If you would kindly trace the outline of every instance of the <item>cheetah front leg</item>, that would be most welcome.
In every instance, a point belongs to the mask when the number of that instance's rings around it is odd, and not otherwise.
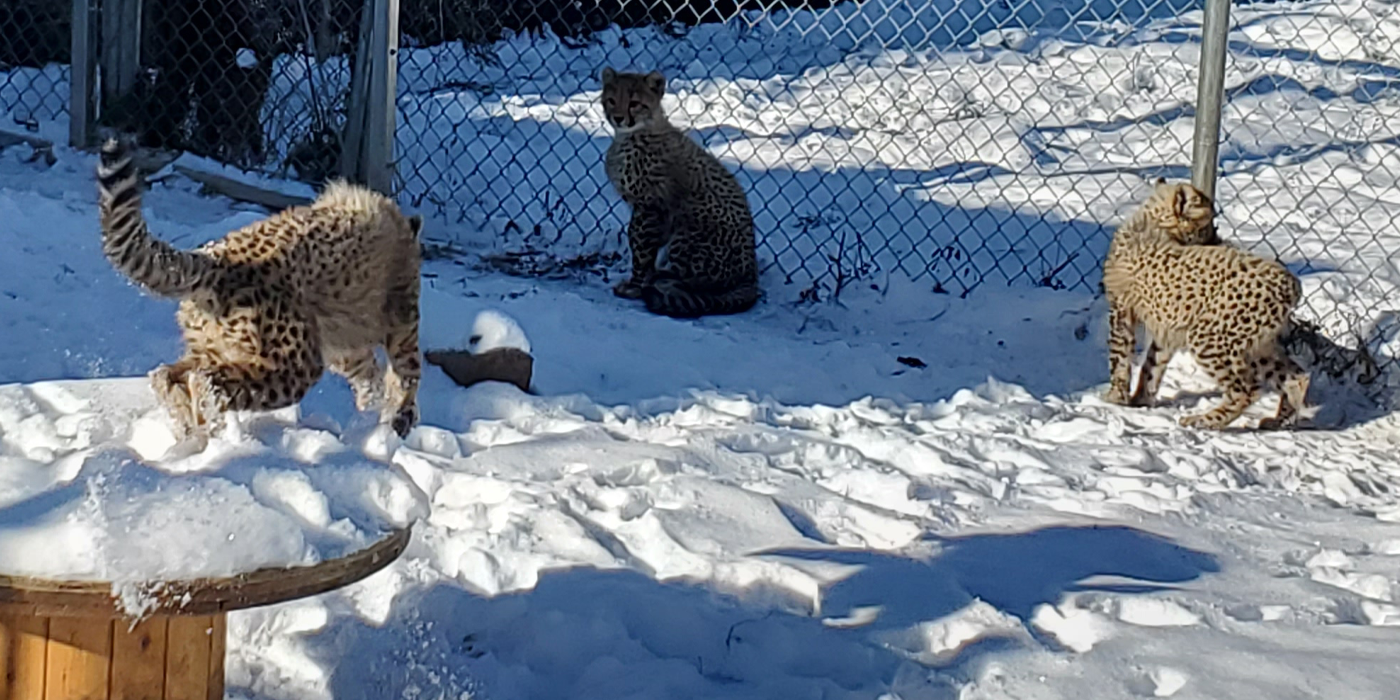
[[[1174,354],[1173,350],[1162,345],[1154,340],[1149,343],[1145,353],[1144,361],[1139,373],[1138,385],[1129,401],[1129,405],[1137,407],[1145,407],[1153,405],[1165,373],[1166,368]]]
[[[632,258],[631,277],[614,287],[614,293],[620,297],[632,299],[640,298],[644,287],[649,283],[654,275],[657,257],[666,237],[667,213],[658,205],[638,205],[633,208],[627,231]]]
[[[410,286],[391,294],[388,314],[393,327],[386,336],[385,345],[389,366],[384,375],[386,401],[380,419],[389,421],[393,429],[400,437],[406,437],[419,418],[417,403],[417,392],[422,373],[419,340],[420,313],[418,280],[416,276]]]
[[[1102,398],[1108,402],[1121,405],[1128,404],[1130,400],[1131,366],[1132,354],[1135,344],[1136,317],[1130,310],[1111,302],[1108,319],[1109,327],[1109,344],[1108,351],[1110,386]]]

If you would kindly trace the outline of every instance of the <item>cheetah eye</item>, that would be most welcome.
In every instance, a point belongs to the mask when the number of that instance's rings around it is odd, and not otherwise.
[[[629,103],[629,109],[636,109],[642,106],[640,101],[636,100],[631,100]]]
[[[615,106],[616,100],[612,97],[608,97],[604,99],[604,104],[609,107]]]

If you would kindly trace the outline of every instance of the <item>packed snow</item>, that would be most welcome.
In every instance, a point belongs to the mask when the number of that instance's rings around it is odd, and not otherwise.
[[[1323,408],[1307,431],[1207,433],[1179,428],[1175,419],[1219,400],[1188,357],[1171,363],[1160,408],[1127,410],[1098,400],[1106,378],[1104,303],[1092,293],[1107,232],[1159,175],[1185,176],[1200,13],[1194,10],[1079,32],[994,32],[979,19],[960,44],[906,15],[870,30],[885,46],[903,26],[899,51],[849,40],[886,2],[754,24],[699,28],[677,40],[648,29],[606,33],[577,50],[548,37],[501,42],[502,68],[455,64],[455,46],[405,50],[400,84],[406,207],[429,214],[422,308],[424,348],[525,348],[535,359],[531,394],[497,382],[462,389],[429,365],[421,392],[422,423],[401,442],[355,411],[345,382],[328,376],[297,410],[250,417],[200,455],[175,453],[141,375],[180,353],[171,303],[141,295],[103,261],[96,231],[94,157],[59,147],[52,166],[14,146],[0,154],[0,402],[0,567],[85,577],[308,562],[359,546],[387,528],[415,522],[409,550],[386,570],[334,593],[229,615],[228,696],[253,700],[616,698],[867,698],[874,700],[1391,698],[1400,683],[1400,418],[1342,385],[1318,382]],[[1371,349],[1389,357],[1386,302],[1396,294],[1396,185],[1382,135],[1393,133],[1396,7],[1352,1],[1236,5],[1220,192],[1227,237],[1280,253],[1302,277],[1310,308],[1329,330],[1376,326]],[[676,322],[614,297],[604,273],[546,280],[498,272],[501,254],[543,249],[559,258],[619,250],[623,210],[603,182],[595,73],[600,62],[643,64],[650,50],[673,79],[673,105],[754,191],[769,262],[767,300],[747,315]],[[161,172],[146,201],[155,234],[189,248],[264,215]],[[845,232],[864,231],[878,271],[819,303],[798,300],[811,278],[785,284],[784,268]],[[972,278],[938,260],[925,234],[959,252]],[[1004,277],[987,276],[986,256],[1005,256]],[[67,127],[57,118],[38,127],[61,142]],[[485,72],[491,91],[454,89],[479,78]],[[1272,396],[1250,411],[1247,424],[1274,408]]]
[[[167,419],[144,378],[51,381],[0,387],[0,574],[67,580],[93,580],[124,584],[229,576],[262,568],[310,565],[349,554],[411,524],[428,511],[425,496],[404,472],[385,462],[387,445],[395,440],[387,427],[371,426],[350,434],[297,426],[294,410],[252,416],[246,423],[234,416],[234,429],[196,454],[181,454]]]

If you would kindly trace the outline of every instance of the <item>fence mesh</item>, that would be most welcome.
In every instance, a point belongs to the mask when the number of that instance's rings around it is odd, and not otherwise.
[[[7,0],[0,4],[0,111],[3,124],[33,132],[66,116],[68,109],[68,67],[70,47],[71,0]]]
[[[144,0],[139,74],[133,89],[114,97],[104,97],[100,123],[136,134],[145,146],[191,152],[246,169],[273,172],[316,183],[336,174],[363,0]],[[106,13],[117,0],[104,0]]]
[[[1196,0],[872,0],[861,3],[720,6],[708,0],[604,3],[518,4],[506,15],[489,0],[458,0],[445,3],[452,44],[427,39],[406,19],[400,66],[399,185],[407,201],[472,225],[503,267],[539,273],[605,268],[622,260],[626,210],[606,184],[601,157],[611,138],[597,102],[601,67],[662,72],[668,77],[667,112],[736,171],[754,206],[771,298],[820,300],[856,283],[880,286],[896,279],[926,284],[932,291],[965,294],[987,282],[1097,291],[1100,265],[1112,229],[1158,177],[1189,178],[1203,12]],[[1305,280],[1304,325],[1347,366],[1371,361],[1334,343],[1380,351],[1391,343],[1390,314],[1382,311],[1397,283],[1385,241],[1393,239],[1397,190],[1388,168],[1400,162],[1395,146],[1398,13],[1388,4],[1348,1],[1237,3],[1231,20],[1220,192],[1226,237],[1285,259]]]
[[[986,282],[1094,290],[1109,231],[1103,228],[1157,176],[1185,177],[1188,167],[1197,46],[1167,46],[1152,38],[1198,13],[1194,0],[1129,0],[1089,3],[909,0],[747,9],[673,0],[650,4],[638,2],[583,3],[573,18],[549,13],[539,4],[514,27],[465,19],[458,46],[420,41],[406,19],[400,66],[399,176],[407,201],[476,225],[514,262],[616,260],[627,212],[606,184],[601,158],[610,138],[598,104],[599,69],[661,70],[668,78],[667,112],[736,170],[754,205],[761,251],[782,296],[822,299],[853,283],[899,278],[927,284],[933,291],[963,294]],[[500,17],[488,2],[448,2],[465,18]]]
[[[1400,96],[1400,8],[1387,4],[1347,0],[1341,2],[1257,3],[1232,8],[1234,28],[1230,36],[1221,142],[1222,165],[1218,191],[1227,228],[1246,246],[1287,260],[1302,279],[1305,295],[1302,307],[1308,349],[1321,366],[1368,382],[1396,358],[1396,296],[1400,275],[1393,258],[1400,248]]]

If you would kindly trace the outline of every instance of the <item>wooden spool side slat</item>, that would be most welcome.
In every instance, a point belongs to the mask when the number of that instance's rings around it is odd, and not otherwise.
[[[108,693],[113,620],[99,618],[51,618],[49,622],[49,636],[46,659],[45,700],[107,700]]]
[[[224,615],[192,617],[188,616],[174,617],[168,619],[167,650],[165,669],[165,700],[207,700],[217,692],[222,700],[223,683],[222,670],[223,638],[218,632],[223,631],[223,624],[214,621]],[[215,678],[212,656],[215,636],[218,640],[220,656],[218,663],[219,675]]]
[[[210,662],[208,672],[208,700],[224,700],[224,681],[227,632],[227,614],[212,615],[210,637]]]
[[[110,700],[164,700],[168,618],[157,617],[144,620],[129,629],[126,620],[114,620]]]
[[[0,652],[0,700],[43,700],[45,679],[48,629],[48,619],[6,616],[0,616],[0,633],[3,637]]]
[[[3,616],[0,620],[0,625],[6,629],[6,672],[0,680],[0,700],[43,700],[43,683],[45,679],[45,666],[48,661],[49,621],[40,617],[25,617]]]

